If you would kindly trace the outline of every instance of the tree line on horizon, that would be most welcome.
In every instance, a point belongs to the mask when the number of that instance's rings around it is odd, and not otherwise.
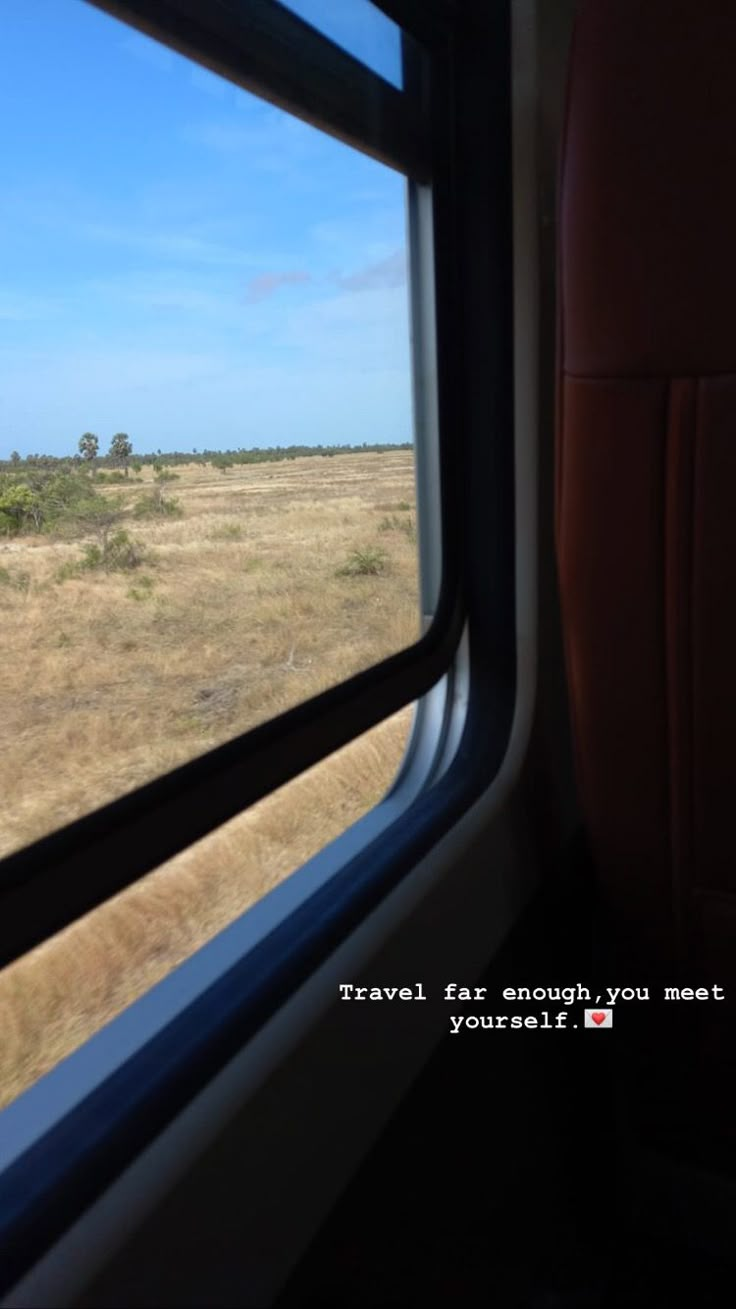
[[[7,460],[0,460],[0,467],[18,470],[22,467],[31,468],[57,468],[73,466],[82,466],[92,470],[96,468],[115,468],[127,474],[130,467],[137,471],[145,465],[171,466],[186,463],[210,464],[224,471],[235,465],[253,463],[270,462],[314,456],[331,457],[339,454],[366,453],[383,453],[395,450],[407,450],[412,448],[412,442],[323,445],[297,445],[214,450],[208,449],[187,451],[133,453],[132,441],[126,433],[118,433],[112,438],[107,454],[99,454],[99,437],[87,431],[79,440],[77,452],[72,455],[58,455],[31,453],[23,457],[14,449]]]

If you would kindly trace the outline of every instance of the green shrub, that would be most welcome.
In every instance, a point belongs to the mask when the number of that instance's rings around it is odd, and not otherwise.
[[[146,561],[150,562],[150,557],[141,543],[130,537],[127,531],[119,530],[110,536],[104,536],[100,543],[87,543],[83,546],[81,559],[67,562],[57,570],[56,580],[62,582],[70,578],[77,577],[82,573],[91,571],[120,572],[132,571]]]
[[[140,497],[133,510],[135,518],[166,517],[182,517],[182,511],[178,500],[172,497],[166,498],[159,487],[155,487],[151,492]]]
[[[0,534],[11,535],[31,531],[46,531],[61,532],[79,529],[80,523],[103,512],[110,514],[110,505],[98,495],[86,470],[53,470],[32,466],[16,476],[0,474]]]
[[[82,567],[91,570],[102,569],[109,572],[116,571],[130,571],[140,566],[146,560],[146,552],[141,543],[130,537],[127,531],[119,530],[103,542],[102,548],[94,543],[84,547]]]
[[[122,510],[114,501],[105,499],[97,493],[89,478],[83,474],[61,475],[51,479],[41,491],[41,504],[44,517],[44,530],[67,536],[80,534],[89,530],[90,524],[96,527],[100,523],[119,516]]]
[[[25,529],[40,526],[38,498],[29,486],[6,475],[0,479],[0,534],[9,536],[14,535]]]
[[[103,563],[105,556],[105,550],[100,546],[95,543],[87,544],[83,547],[83,555],[80,567],[89,570],[94,570],[103,567]]]
[[[345,564],[336,571],[336,575],[342,577],[365,576],[375,576],[384,573],[387,568],[387,553],[378,547],[369,546],[367,547],[354,549],[350,554]]]

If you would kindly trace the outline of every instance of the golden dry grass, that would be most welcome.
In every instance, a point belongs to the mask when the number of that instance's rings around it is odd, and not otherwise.
[[[0,675],[0,783],[4,797],[0,853],[12,850],[333,684],[416,639],[419,630],[416,547],[404,523],[413,518],[414,478],[410,451],[235,467],[227,474],[192,464],[165,491],[180,500],[182,518],[128,525],[153,559],[131,574],[83,574],[58,584],[59,564],[79,557],[79,545],[28,538],[0,549],[0,563],[12,578],[27,575],[25,590],[6,583],[0,589],[5,649]],[[0,975],[0,1104],[5,1104],[379,800],[399,765],[411,718],[405,710],[164,866]],[[387,569],[378,576],[339,576],[339,568],[356,548],[383,550]],[[145,489],[137,486],[124,490],[131,503]]]

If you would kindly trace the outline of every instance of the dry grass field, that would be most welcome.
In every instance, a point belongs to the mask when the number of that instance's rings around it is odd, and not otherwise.
[[[0,784],[3,796],[0,854],[9,852],[413,642],[419,631],[412,453],[398,451],[236,466],[224,474],[210,466],[185,465],[164,493],[177,499],[182,516],[123,524],[147,551],[144,563],[129,573],[83,572],[58,581],[60,566],[80,558],[80,543],[25,537],[0,546],[4,655],[0,671]],[[400,763],[412,716],[407,709],[291,783],[0,974],[0,1105],[8,1102],[380,799]],[[151,487],[132,484],[121,492],[132,504]]]

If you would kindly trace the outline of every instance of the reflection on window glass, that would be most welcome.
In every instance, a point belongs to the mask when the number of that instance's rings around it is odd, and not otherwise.
[[[342,48],[398,88],[402,88],[401,29],[369,0],[282,0],[283,4]]]
[[[388,789],[399,767],[411,727],[412,708],[408,707],[343,748],[39,947],[0,973],[0,1109],[6,1105],[292,872],[376,804]]]
[[[0,599],[4,652],[0,667],[0,855],[16,849],[385,657],[418,638],[419,617],[403,179],[395,173],[223,81],[87,5],[57,0],[36,4],[4,0],[0,70],[3,148],[0,223],[4,267],[0,300],[0,364],[4,381],[0,428]]]

